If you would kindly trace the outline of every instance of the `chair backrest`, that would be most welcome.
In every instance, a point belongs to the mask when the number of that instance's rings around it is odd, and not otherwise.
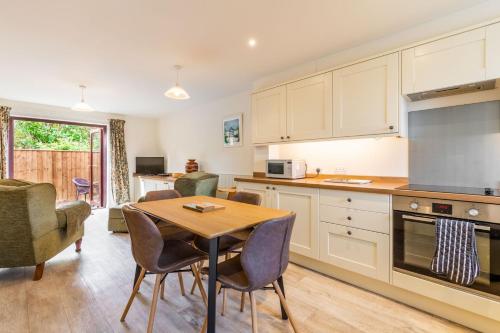
[[[53,184],[45,183],[41,183],[37,184],[13,179],[0,180],[0,267],[23,266],[33,265],[37,256],[41,255],[35,246],[35,242],[42,237],[52,231],[58,229],[59,226],[56,213],[56,190]]]
[[[242,267],[248,279],[250,288],[252,290],[260,289],[276,280],[283,274],[287,267],[289,259],[289,251],[291,235],[296,215],[294,212],[284,217],[270,220],[256,227],[247,240],[242,250],[240,259]]]
[[[244,203],[255,205],[260,205],[262,200],[262,198],[260,194],[253,193],[249,192],[240,191],[233,194],[228,197],[228,200]]]
[[[215,174],[213,174],[202,172],[192,172],[184,175],[176,180],[174,184],[174,188],[184,197],[202,195],[215,197],[217,189],[219,176]]]
[[[149,271],[155,273],[159,273],[158,261],[164,246],[164,242],[162,238],[159,230],[152,220],[143,213],[126,205],[122,209],[122,210],[129,232],[131,240],[132,254],[137,264]]]
[[[81,178],[73,178],[72,181],[76,186],[81,187],[89,187],[90,185],[90,184],[89,180]]]
[[[145,196],[143,201],[154,201],[170,199],[180,198],[181,194],[176,190],[162,190],[158,191],[151,191],[147,192]]]

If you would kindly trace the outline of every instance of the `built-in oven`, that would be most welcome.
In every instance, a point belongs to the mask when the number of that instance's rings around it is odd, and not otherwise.
[[[428,279],[472,292],[497,299],[500,299],[500,205],[464,202],[460,201],[442,200],[401,196],[393,196],[393,264],[395,270]],[[452,219],[473,221],[475,225],[475,232],[480,268],[480,274],[473,284],[467,287],[454,284],[445,277],[436,274],[429,269],[436,250],[436,236],[435,225],[437,217],[446,217]]]

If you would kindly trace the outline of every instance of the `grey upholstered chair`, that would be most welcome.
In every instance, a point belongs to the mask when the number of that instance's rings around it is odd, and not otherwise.
[[[124,321],[132,303],[147,272],[156,274],[156,278],[149,318],[147,332],[152,332],[157,303],[161,285],[168,274],[175,272],[184,267],[190,266],[202,293],[203,299],[206,305],[206,296],[199,275],[198,271],[194,264],[206,258],[206,254],[194,248],[189,244],[181,240],[166,240],[162,238],[159,230],[151,219],[141,212],[125,206],[123,212],[129,232],[131,240],[132,253],[135,261],[141,268],[139,279],[135,284],[134,288],[120,320]]]
[[[248,292],[250,296],[252,317],[252,327],[254,333],[258,332],[256,301],[254,292],[271,284],[278,295],[280,299],[281,304],[286,312],[294,331],[298,332],[297,327],[291,315],[281,288],[277,281],[284,273],[288,265],[289,259],[289,250],[292,231],[296,215],[293,213],[284,217],[270,220],[258,226],[254,229],[245,243],[241,253],[235,257],[218,264],[217,268],[218,294],[221,288],[229,288],[237,290],[241,292]],[[201,331],[205,331],[206,325],[206,320]]]
[[[231,251],[241,248],[253,229],[252,227],[238,232],[234,234],[222,236],[219,241],[219,255],[226,255],[226,260],[230,258]],[[241,192],[236,192],[228,197],[228,200],[249,204],[254,205],[260,205],[262,199],[260,195],[255,193],[240,191]],[[197,248],[207,253],[209,248],[209,239],[197,236],[194,239],[194,243]],[[224,316],[227,293],[226,295],[226,290],[223,290],[223,305],[221,314]],[[244,305],[244,294],[242,294],[242,300],[240,310],[243,311]],[[191,290],[191,294],[193,294],[196,286],[194,281]],[[200,269],[203,264],[203,262],[200,262]]]
[[[199,196],[201,195],[215,197],[217,189],[219,176],[215,174],[213,174],[202,172],[195,172],[186,174],[179,178],[175,181],[174,186],[175,190],[179,191],[183,197],[192,196]]]
[[[164,240],[182,240],[187,242],[191,242],[194,238],[194,234],[190,232],[176,226],[170,223],[152,218],[159,230],[161,235]],[[182,196],[178,191],[174,190],[160,190],[158,191],[153,191],[147,192],[145,196],[141,200],[141,202],[164,200],[179,198]],[[179,284],[182,296],[185,296],[185,291],[182,273],[179,270],[178,274]],[[162,283],[161,297],[164,298],[164,293],[165,283]],[[139,267],[137,267],[136,272],[136,279],[140,273]],[[193,284],[196,285],[196,280]]]

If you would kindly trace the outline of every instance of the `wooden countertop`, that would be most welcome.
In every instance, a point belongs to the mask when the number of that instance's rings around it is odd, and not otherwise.
[[[408,183],[407,178],[391,177],[377,177],[355,176],[342,176],[344,177],[360,179],[371,179],[373,183],[365,184],[355,184],[333,183],[324,182],[326,179],[335,178],[335,175],[321,175],[317,177],[289,180],[291,179],[284,179],[268,178],[256,175],[258,176],[240,177],[235,178],[235,181],[258,183],[291,186],[317,188],[337,190],[356,191],[362,192],[381,193],[391,194],[395,189]]]
[[[330,178],[335,178],[335,175],[321,175],[318,177],[292,180],[286,179],[267,178],[260,175],[245,177],[237,177],[234,181],[257,183],[290,186],[317,188],[325,189],[376,193],[396,195],[420,197],[448,200],[464,201],[481,203],[500,204],[500,197],[496,196],[488,196],[448,193],[407,190],[397,189],[400,187],[408,184],[407,178],[391,177],[348,176],[342,176],[344,177],[362,179],[370,179],[374,182],[367,184],[354,184],[328,183],[323,180]]]

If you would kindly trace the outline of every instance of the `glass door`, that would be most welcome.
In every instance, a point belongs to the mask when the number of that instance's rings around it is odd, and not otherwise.
[[[91,186],[90,191],[90,199],[92,207],[103,207],[104,203],[103,198],[103,175],[102,170],[103,158],[102,154],[103,140],[103,130],[99,128],[100,129],[92,129],[90,133],[90,182]]]

